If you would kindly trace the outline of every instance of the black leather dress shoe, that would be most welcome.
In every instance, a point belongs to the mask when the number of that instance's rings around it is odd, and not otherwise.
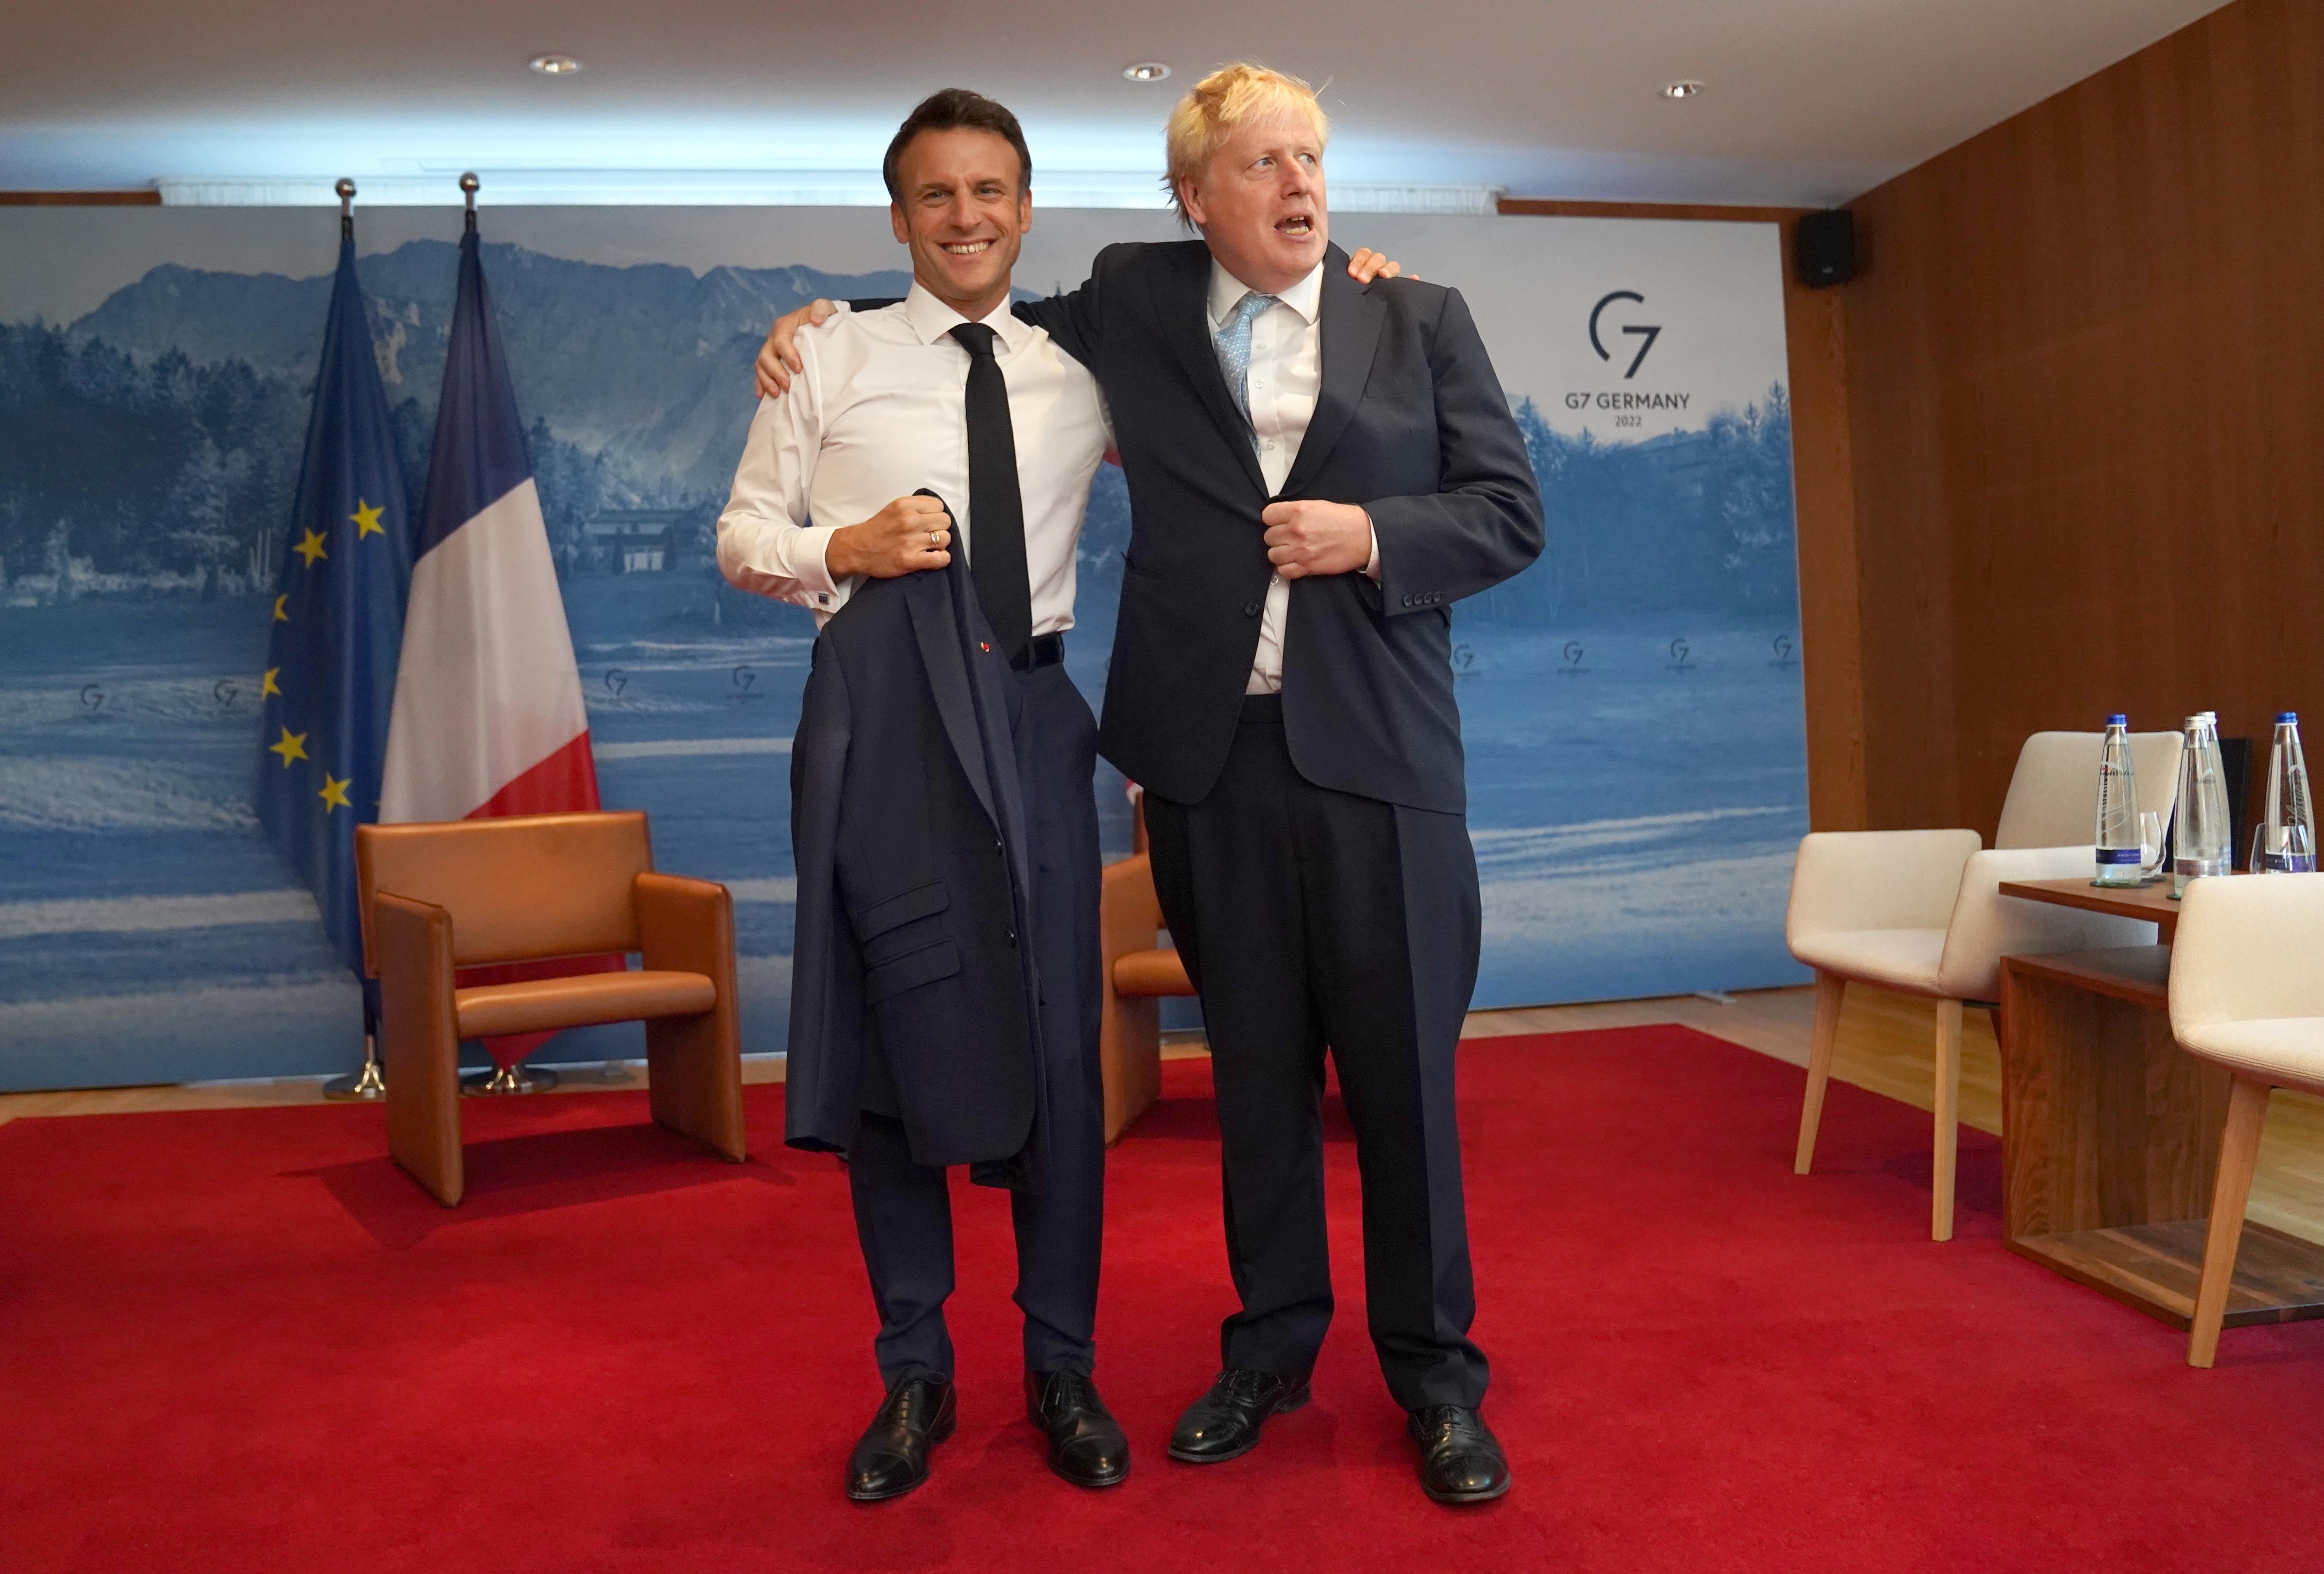
[[[1447,1405],[1418,1408],[1409,1412],[1408,1431],[1420,1451],[1420,1479],[1428,1496],[1440,1503],[1458,1505],[1487,1502],[1507,1492],[1511,1482],[1508,1464],[1499,1443],[1475,1409]]]
[[[1294,1411],[1306,1404],[1312,1396],[1309,1384],[1304,1379],[1294,1382],[1277,1374],[1247,1368],[1231,1368],[1220,1374],[1208,1393],[1183,1413],[1167,1449],[1171,1458],[1190,1464],[1217,1463],[1238,1458],[1258,1445],[1265,1421],[1274,1414]]]
[[[1115,1486],[1126,1479],[1130,1467],[1129,1445],[1124,1431],[1107,1409],[1089,1375],[1070,1370],[1044,1375],[1027,1372],[1025,1388],[1028,1419],[1049,1440],[1048,1464],[1055,1474],[1074,1486],[1093,1488]]]
[[[908,1378],[893,1387],[850,1455],[844,1482],[847,1497],[859,1502],[881,1501],[909,1492],[927,1479],[931,1449],[953,1434],[956,1421],[955,1391],[952,1382],[932,1378]]]

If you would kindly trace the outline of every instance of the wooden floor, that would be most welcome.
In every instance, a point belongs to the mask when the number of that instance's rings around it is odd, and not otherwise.
[[[1738,993],[1729,1003],[1692,996],[1472,1013],[1465,1025],[1468,1036],[1496,1036],[1670,1023],[1685,1024],[1796,1066],[1805,1065],[1812,1015],[1813,990],[1799,988]],[[1834,1077],[1926,1110],[1932,1106],[1933,1002],[1858,986],[1849,991],[1833,1069]],[[2304,1238],[2324,1244],[2324,1099],[2279,1091],[2271,1106],[2247,1217]],[[0,1095],[0,1124],[21,1117],[321,1103],[319,1079],[300,1078],[106,1089]],[[2001,1127],[1998,1054],[1989,1014],[1970,1009],[1963,1020],[1961,1115],[1966,1125],[1997,1134]],[[642,1068],[633,1064],[604,1077],[593,1067],[565,1072],[560,1091],[586,1091],[643,1086]],[[779,1057],[752,1057],[744,1064],[745,1082],[779,1081],[783,1069]],[[1172,1057],[1204,1053],[1199,1038],[1175,1037],[1164,1052]]]

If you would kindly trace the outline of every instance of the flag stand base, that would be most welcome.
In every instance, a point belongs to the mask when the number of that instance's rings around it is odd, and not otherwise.
[[[324,1081],[321,1090],[325,1097],[337,1100],[376,1100],[385,1097],[386,1088],[376,1054],[376,1040],[372,1034],[365,1034],[365,1060],[359,1070]]]
[[[558,1076],[550,1070],[520,1065],[468,1073],[460,1079],[463,1096],[493,1096],[535,1094],[554,1089],[558,1085]]]

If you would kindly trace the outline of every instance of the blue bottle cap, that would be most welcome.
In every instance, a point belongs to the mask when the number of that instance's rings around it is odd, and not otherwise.
[[[2297,724],[2298,717],[2296,712],[2287,711],[2277,714],[2276,720],[2278,724]]]
[[[2115,713],[2107,716],[2106,719],[2107,726],[2127,726],[2127,715],[2121,713]]]

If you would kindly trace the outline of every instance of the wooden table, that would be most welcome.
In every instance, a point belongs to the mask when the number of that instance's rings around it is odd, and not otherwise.
[[[2101,887],[2086,878],[2001,883],[2000,893],[2092,912],[2155,921],[2160,927],[2160,940],[2166,948],[2172,939],[2181,903],[2170,896],[2172,882],[2167,875],[2143,886]]]
[[[2184,1330],[2190,1325],[2230,1080],[2227,1071],[2178,1049],[2166,1014],[2170,946],[2161,945],[2006,958],[2003,960],[1999,1026],[2003,1077],[2006,1242],[2011,1250]],[[2258,1224],[2246,1224],[2225,1321],[2230,1327],[2324,1316],[2324,1247]],[[2075,880],[2003,884],[2003,894],[2160,922],[2167,940],[2176,923],[2168,884],[2108,889]]]

